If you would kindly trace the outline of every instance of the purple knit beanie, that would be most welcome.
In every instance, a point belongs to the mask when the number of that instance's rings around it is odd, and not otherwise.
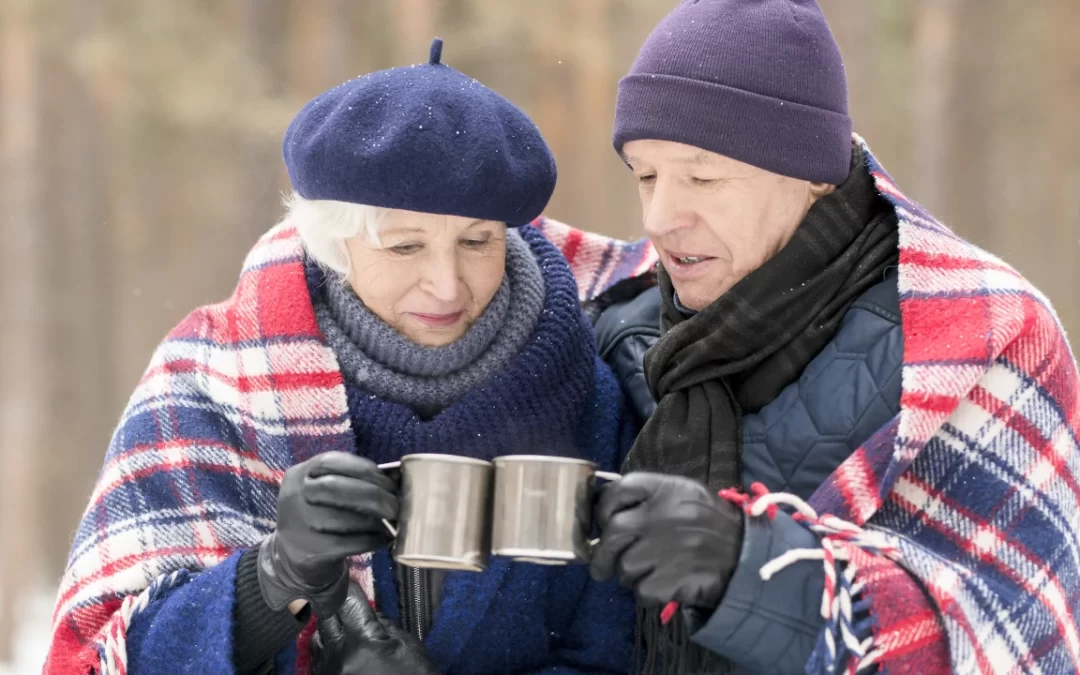
[[[613,138],[614,147],[620,154],[625,143],[638,139],[666,140],[696,146],[779,174],[815,182],[839,184],[845,181],[850,167],[852,141],[845,74],[839,49],[816,0],[683,0],[649,35],[629,73],[619,83]]]

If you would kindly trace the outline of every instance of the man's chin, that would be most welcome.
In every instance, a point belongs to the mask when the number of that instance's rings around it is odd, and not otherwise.
[[[684,308],[695,311],[699,311],[709,306],[727,290],[728,285],[722,282],[712,284],[703,281],[680,284],[673,283],[679,304]],[[719,285],[720,290],[716,290]]]

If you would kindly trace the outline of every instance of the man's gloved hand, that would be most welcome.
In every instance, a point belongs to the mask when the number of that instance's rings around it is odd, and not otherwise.
[[[423,647],[413,636],[387,620],[377,616],[358,585],[351,584],[345,602],[337,614],[318,621],[318,630],[311,643],[313,668],[315,675],[439,675],[439,670],[428,658]]]
[[[719,604],[739,560],[744,530],[742,510],[713,494],[697,481],[677,476],[641,472],[628,474],[622,480],[608,484],[603,488],[596,511],[596,520],[601,532],[600,540],[593,550],[590,570],[593,578],[602,581],[617,576],[622,584],[634,591],[642,603],[662,604],[672,601],[711,613]]]
[[[346,561],[347,556],[365,553],[386,545],[392,539],[382,520],[396,521],[398,510],[397,485],[370,460],[343,452],[327,452],[287,469],[279,492],[276,531],[261,543],[258,558],[258,578],[264,600],[274,610],[284,609],[292,600],[308,599],[318,617],[332,616],[344,602],[348,588]]]

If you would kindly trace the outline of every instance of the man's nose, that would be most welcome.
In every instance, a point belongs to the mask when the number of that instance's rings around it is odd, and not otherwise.
[[[688,224],[687,212],[675,189],[664,183],[658,183],[647,206],[643,215],[644,228],[647,235],[651,238],[661,237]]]

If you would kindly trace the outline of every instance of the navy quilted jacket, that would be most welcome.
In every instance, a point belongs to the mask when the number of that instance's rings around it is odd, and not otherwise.
[[[851,306],[832,341],[818,354],[799,377],[758,413],[744,415],[742,433],[742,479],[744,486],[760,480],[771,491],[784,491],[806,498],[865,440],[899,411],[903,346],[895,269],[890,271],[883,282],[869,289]],[[735,673],[802,673],[821,628],[820,608],[824,576],[819,561],[799,562],[785,569],[765,584],[757,572],[768,561],[793,548],[816,548],[814,536],[782,513],[775,520],[757,519],[748,522],[740,562],[720,608],[697,628],[693,640],[732,661]],[[597,320],[596,329],[601,356],[611,365],[639,415],[646,418],[656,408],[644,380],[642,357],[659,336],[660,294],[655,287],[631,300],[606,309]]]

